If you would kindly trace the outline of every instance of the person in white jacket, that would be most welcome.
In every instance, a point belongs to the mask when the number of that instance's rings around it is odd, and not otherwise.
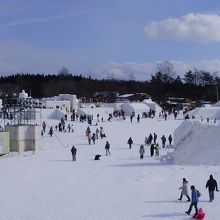
[[[178,189],[181,190],[181,194],[179,199],[177,199],[181,201],[184,194],[186,196],[188,200],[186,201],[190,201],[190,198],[188,194],[188,185],[187,187],[188,182],[184,177],[183,179],[182,186]]]

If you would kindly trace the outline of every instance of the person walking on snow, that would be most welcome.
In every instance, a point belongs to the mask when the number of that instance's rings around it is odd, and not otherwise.
[[[140,121],[140,115],[138,113],[137,120],[138,124]]]
[[[91,138],[93,142],[93,144],[95,144],[96,136],[94,132]]]
[[[72,160],[75,161],[76,161],[76,154],[77,150],[73,145],[71,150],[72,156]]]
[[[155,150],[154,144],[151,144],[150,151],[151,158],[154,154],[154,148]]]
[[[89,146],[91,144],[91,140],[92,136],[91,137],[91,132],[89,132],[87,136]]]
[[[169,141],[169,145],[171,145],[172,141],[172,136],[170,134],[168,138]]]
[[[162,142],[162,146],[164,149],[166,142],[166,137],[163,135],[161,138]]]
[[[143,159],[144,155],[145,152],[144,147],[145,146],[141,145],[139,151],[140,155],[140,159]]]
[[[108,141],[106,141],[105,149],[106,151],[106,156],[109,155],[111,155],[110,150],[110,145]]]
[[[155,153],[157,157],[159,156],[159,152],[160,148],[158,142],[155,147]]]
[[[217,182],[213,177],[213,175],[210,175],[210,177],[206,184],[206,188],[208,188],[210,201],[211,203],[214,199],[214,192],[216,189],[217,193],[219,191],[218,188]]]
[[[99,129],[97,127],[96,132],[96,139],[98,139],[99,133]]]
[[[128,146],[129,144],[129,149],[131,149],[133,142],[132,138],[130,137],[127,142]]]
[[[53,132],[53,127],[51,126],[49,132],[49,134],[52,138]]]
[[[187,187],[188,182],[184,177],[183,180],[182,187],[178,188],[181,189],[181,194],[179,199],[177,199],[181,201],[184,194],[188,199],[187,201],[190,201],[190,198],[188,194],[188,185]]]
[[[191,190],[191,203],[189,208],[188,211],[184,212],[189,215],[190,215],[190,214],[192,210],[193,205],[195,209],[195,214],[198,214],[198,209],[197,205],[198,201],[198,192],[193,184],[190,188]]]
[[[156,144],[157,136],[155,132],[153,135],[153,139],[155,145]]]

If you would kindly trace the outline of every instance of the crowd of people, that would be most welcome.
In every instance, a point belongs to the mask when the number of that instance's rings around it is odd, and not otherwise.
[[[181,190],[180,198],[177,200],[182,201],[183,196],[186,196],[188,202],[191,202],[189,207],[187,211],[185,213],[189,215],[190,215],[191,211],[194,206],[195,212],[193,216],[194,219],[198,219],[201,220],[205,218],[205,213],[202,207],[198,209],[198,206],[199,198],[201,195],[200,191],[193,185],[190,186],[191,194],[191,200],[190,198],[188,190],[188,182],[185,177],[184,179],[183,177],[182,186],[178,189]],[[208,190],[210,202],[212,202],[214,199],[214,192],[217,191],[218,193],[218,186],[217,182],[213,177],[211,174],[205,186]]]

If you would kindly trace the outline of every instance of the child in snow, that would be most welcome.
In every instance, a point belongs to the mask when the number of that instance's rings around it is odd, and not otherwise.
[[[100,160],[101,155],[95,155],[95,156],[94,160]]]
[[[205,214],[202,208],[199,208],[199,211],[196,215],[196,212],[193,216],[194,220],[195,219],[203,220],[205,218]]]

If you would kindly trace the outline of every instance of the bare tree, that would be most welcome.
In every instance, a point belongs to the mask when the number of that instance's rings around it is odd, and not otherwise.
[[[67,75],[71,75],[71,74],[67,68],[66,67],[63,67],[58,71],[58,75],[67,76]]]
[[[173,79],[175,77],[175,73],[173,64],[168,61],[165,61],[161,63],[158,63],[156,67],[158,72],[160,72],[165,76],[168,78]]]

